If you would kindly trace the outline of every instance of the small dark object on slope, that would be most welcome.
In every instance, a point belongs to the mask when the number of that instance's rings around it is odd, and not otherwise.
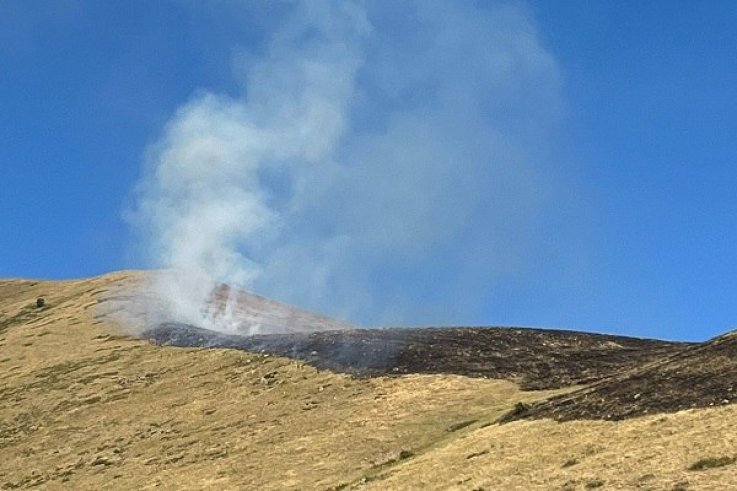
[[[521,402],[517,402],[514,406],[512,410],[503,415],[497,422],[501,423],[513,421],[522,417],[530,410],[531,406],[528,404]]]
[[[687,468],[692,471],[696,471],[709,469],[721,467],[733,464],[737,461],[737,457],[712,457],[699,460]]]
[[[43,308],[45,305],[45,299],[42,297],[38,297],[36,301],[36,307],[39,308]]]

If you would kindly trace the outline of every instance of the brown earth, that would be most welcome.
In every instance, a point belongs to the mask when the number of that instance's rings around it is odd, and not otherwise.
[[[660,392],[661,385],[677,397],[679,374],[702,380],[721,376],[725,384],[734,382],[734,372],[715,373],[733,359],[733,336],[696,346],[582,334],[513,329],[431,330],[370,332],[334,333],[315,345],[292,343],[303,360],[240,350],[165,347],[125,335],[99,301],[142,278],[140,273],[117,273],[87,280],[56,282],[0,279],[0,489],[85,490],[113,489],[220,490],[455,490],[459,491],[627,489],[665,491],[734,489],[737,451],[737,405],[731,404],[610,421],[538,419],[495,424],[515,407],[541,407],[535,403],[589,389],[596,390],[644,370],[649,379],[640,398]],[[346,335],[370,354],[390,353],[379,366],[364,367],[355,376],[338,346],[346,346]],[[555,390],[526,390],[522,388],[569,385]],[[707,390],[705,383],[691,384],[691,391]],[[334,362],[336,371],[313,367]],[[43,308],[35,305],[39,295],[46,299]]]

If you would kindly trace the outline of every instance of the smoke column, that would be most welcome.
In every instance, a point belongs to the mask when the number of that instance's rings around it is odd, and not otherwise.
[[[546,151],[560,108],[560,76],[554,59],[539,43],[530,13],[516,2],[477,6],[464,2],[384,2],[310,1],[291,4],[261,52],[252,53],[234,46],[233,72],[243,90],[234,96],[201,89],[176,111],[157,142],[148,149],[131,222],[152,266],[176,272],[162,275],[157,289],[167,305],[169,319],[232,332],[227,316],[214,323],[203,316],[203,305],[216,283],[233,284],[279,300],[366,325],[392,323],[458,320],[459,312],[473,313],[489,291],[535,261],[536,233],[556,184],[546,163]]]

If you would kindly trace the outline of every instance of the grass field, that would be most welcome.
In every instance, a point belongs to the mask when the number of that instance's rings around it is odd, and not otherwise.
[[[529,404],[580,388],[575,386],[543,391],[523,391],[514,381],[443,373],[361,377],[317,369],[299,360],[244,351],[160,346],[126,336],[113,321],[99,315],[98,301],[110,290],[141,277],[132,271],[85,280],[59,282],[0,280],[0,489],[340,490],[554,490],[623,489],[679,491],[737,489],[737,405],[638,416],[620,421],[575,420],[562,423],[546,419],[497,424],[497,420],[519,403]],[[39,295],[46,300],[42,309],[35,305]]]

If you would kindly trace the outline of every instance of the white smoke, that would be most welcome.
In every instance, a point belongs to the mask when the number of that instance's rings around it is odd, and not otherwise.
[[[503,3],[479,7],[459,2],[418,2],[410,3],[327,1],[298,2],[272,35],[263,54],[237,51],[233,69],[244,91],[236,97],[205,91],[194,94],[173,116],[159,141],[149,149],[133,222],[155,266],[181,272],[165,276],[159,290],[170,305],[171,319],[203,325],[203,303],[216,282],[235,284],[290,303],[365,323],[443,321],[461,311],[472,311],[490,288],[529,264],[536,226],[544,219],[543,206],[553,189],[545,163],[547,144],[559,110],[559,74],[555,61],[540,44],[529,12],[516,4]],[[213,328],[227,330],[233,327],[221,319]]]

